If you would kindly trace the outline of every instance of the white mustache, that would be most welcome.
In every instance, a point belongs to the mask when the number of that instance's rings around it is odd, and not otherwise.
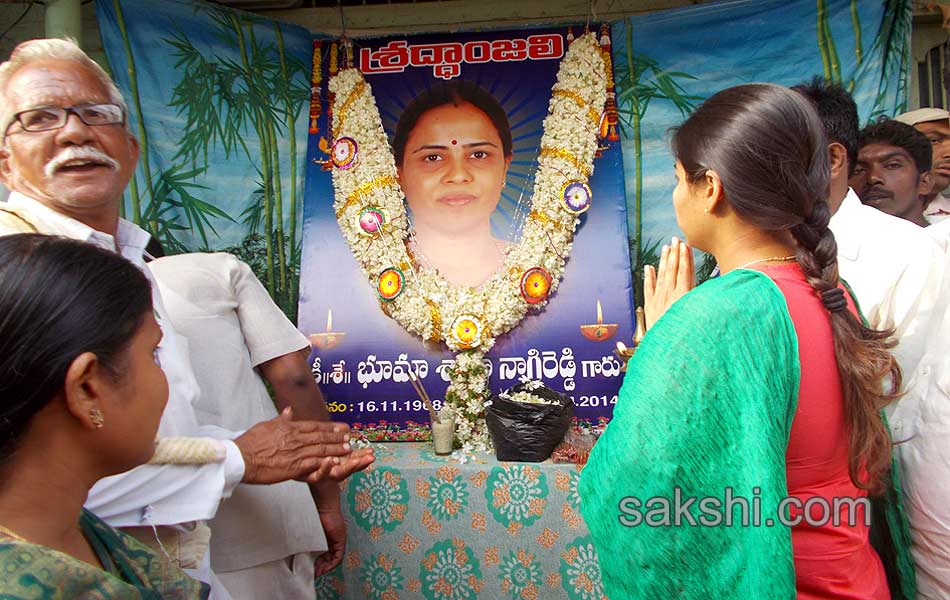
[[[118,169],[119,163],[101,151],[91,146],[73,146],[67,148],[59,153],[45,165],[44,172],[47,177],[52,177],[56,171],[70,161],[79,160],[86,160],[104,164],[113,169]]]

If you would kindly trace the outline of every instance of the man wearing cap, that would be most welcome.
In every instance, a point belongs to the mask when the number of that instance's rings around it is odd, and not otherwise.
[[[926,136],[932,145],[933,156],[932,163],[932,174],[933,184],[932,191],[924,197],[924,218],[931,223],[935,223],[950,216],[950,147],[950,113],[946,110],[938,108],[922,108],[896,116],[895,120],[911,125]]]

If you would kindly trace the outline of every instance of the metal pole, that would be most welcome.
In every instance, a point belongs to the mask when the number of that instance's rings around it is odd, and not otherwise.
[[[72,37],[82,48],[82,27],[81,0],[47,0],[45,16],[45,36],[52,38]]]

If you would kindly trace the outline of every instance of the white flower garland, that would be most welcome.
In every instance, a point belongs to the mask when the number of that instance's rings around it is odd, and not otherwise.
[[[492,446],[484,416],[486,400],[490,394],[488,386],[488,371],[483,361],[485,355],[475,350],[459,352],[450,370],[450,384],[446,391],[446,406],[455,416],[456,435],[462,446],[463,453],[488,451]]]
[[[333,95],[333,178],[336,216],[344,236],[368,280],[377,288],[383,310],[410,332],[430,341],[442,341],[455,352],[478,348],[478,352],[465,353],[480,357],[493,346],[495,338],[517,325],[530,308],[542,309],[560,282],[580,215],[589,205],[589,189],[586,185],[598,145],[597,135],[607,94],[606,65],[595,35],[589,32],[572,42],[560,66],[545,123],[531,206],[519,243],[509,251],[503,266],[479,288],[453,286],[433,269],[415,269],[406,245],[408,222],[394,160],[372,92],[358,69],[345,69],[331,79],[328,86]],[[474,436],[486,441],[484,422],[470,421],[470,415],[483,414],[484,394],[478,402],[467,394],[464,406],[456,406],[458,433],[464,444]],[[452,379],[450,389],[474,391],[473,383]],[[528,287],[539,290],[533,297]],[[487,380],[482,393],[487,395]]]

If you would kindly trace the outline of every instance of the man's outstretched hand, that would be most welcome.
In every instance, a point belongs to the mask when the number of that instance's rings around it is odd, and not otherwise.
[[[329,477],[336,481],[341,481],[345,479],[355,472],[363,470],[375,461],[375,455],[372,448],[353,450],[349,455],[339,458],[339,464],[335,464],[329,471]],[[316,481],[308,477],[307,481],[312,482]]]
[[[323,421],[293,421],[292,412],[288,407],[278,417],[257,424],[234,440],[245,461],[245,471],[242,482],[256,484],[270,484],[292,479],[314,482],[328,476],[341,479],[371,463],[373,459],[362,453],[350,459],[352,451],[349,443],[349,428],[346,424]]]

